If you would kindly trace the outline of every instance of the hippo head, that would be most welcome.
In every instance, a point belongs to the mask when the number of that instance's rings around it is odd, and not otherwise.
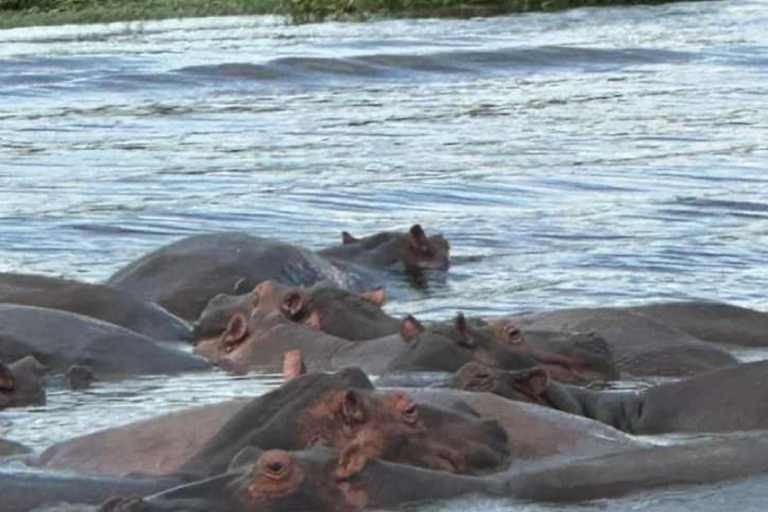
[[[193,352],[226,369],[238,373],[246,373],[250,368],[250,354],[253,348],[257,347],[263,335],[269,330],[268,326],[278,323],[288,323],[278,318],[263,318],[263,315],[257,315],[253,313],[249,315],[239,312],[235,312],[230,319],[224,331],[217,337],[211,337],[199,340]]]
[[[88,389],[91,385],[94,379],[94,374],[91,367],[83,365],[73,365],[66,371],[66,378],[68,387],[72,390],[81,390]]]
[[[355,245],[365,252],[376,255],[376,260],[386,262],[390,265],[399,264],[404,266],[406,270],[448,270],[450,263],[449,254],[450,246],[446,239],[440,234],[427,236],[420,224],[415,224],[405,233],[386,232],[363,238],[356,238],[346,232],[342,232],[342,244],[349,246]]]
[[[253,306],[255,290],[250,292],[238,295],[218,294],[210,300],[199,316],[193,327],[193,339],[195,344],[220,337],[226,328],[230,320],[237,312],[247,316],[252,312]]]
[[[426,329],[413,317],[408,317],[401,323],[401,336],[409,347],[402,355],[394,359],[387,371],[399,371],[410,370],[455,372],[463,365],[472,361],[479,361],[491,366],[503,368],[525,368],[535,366],[537,362],[532,357],[515,350],[511,346],[495,341],[491,333],[472,327],[463,314],[459,314],[452,323],[439,325]]]
[[[49,369],[32,356],[28,356],[6,367],[0,362],[0,407],[19,406],[34,404],[43,404],[46,400],[44,385],[44,375]]]
[[[550,378],[546,370],[540,367],[536,367],[522,370],[510,371],[496,369],[477,362],[472,362],[463,366],[454,376],[452,384],[453,388],[476,392],[489,392],[513,400],[537,403],[545,403],[543,396],[550,386]]]
[[[427,237],[420,225],[416,224],[410,228],[407,237],[407,249],[401,256],[406,268],[430,269],[439,270],[448,270],[450,264],[449,259],[449,245],[446,239],[440,234]]]
[[[202,312],[194,328],[194,337],[197,343],[219,338],[235,314],[240,313],[247,317],[257,308],[267,315],[280,315],[293,322],[308,325],[340,338],[351,340],[373,339],[397,332],[399,322],[385,313],[381,308],[385,301],[386,295],[383,287],[356,293],[326,286],[308,288],[287,286],[269,280],[260,282],[250,293],[237,296],[221,294],[213,298]]]
[[[294,512],[300,510],[321,510],[331,512],[352,512],[361,511],[375,504],[375,495],[369,487],[375,479],[362,476],[370,471],[369,462],[378,455],[378,447],[362,441],[350,443],[340,452],[319,448],[297,452],[274,450],[265,451],[257,458],[251,470],[245,472],[241,478],[230,484],[230,490],[242,511],[277,512]]]
[[[402,392],[395,392],[380,396],[378,405],[364,407],[366,411],[381,411],[376,416],[366,412],[365,416],[371,416],[377,426],[393,425],[373,434],[366,434],[369,442],[377,441],[382,447],[379,454],[383,459],[409,463],[417,466],[464,474],[474,474],[495,471],[507,463],[509,457],[508,440],[506,433],[497,421],[480,419],[478,414],[470,408],[459,412],[421,404],[416,405],[408,395]],[[300,351],[290,351],[284,359],[284,374],[287,380],[295,380],[297,374],[304,372]],[[317,418],[318,410],[312,409],[312,415],[305,418],[304,423],[312,426],[316,431],[327,417],[337,421],[340,414],[322,414]],[[337,446],[348,438],[332,440],[315,433],[310,436],[304,435],[305,440],[309,437],[309,444],[317,443]],[[324,428],[335,433],[340,425],[334,424]],[[356,396],[346,391],[343,404]],[[338,408],[342,416],[350,416],[343,411],[349,406]],[[367,403],[358,398],[352,401],[361,404]],[[327,401],[321,410],[328,411]],[[362,428],[361,433],[369,432]],[[363,435],[355,431],[358,436]]]

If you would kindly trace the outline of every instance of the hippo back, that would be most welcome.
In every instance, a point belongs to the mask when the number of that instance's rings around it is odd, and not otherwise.
[[[170,341],[191,341],[191,328],[187,323],[155,304],[140,300],[127,293],[102,285],[97,285],[46,276],[9,273],[0,273],[0,302],[61,310],[94,318],[119,325],[155,340]]]
[[[99,379],[140,374],[172,373],[207,369],[211,365],[198,358],[170,347],[164,346],[134,332],[115,325],[79,315],[49,309],[14,305],[0,305],[0,358],[6,361],[15,361],[30,354],[55,371],[66,371],[73,363],[91,367]]]
[[[230,293],[238,282],[246,288],[251,288],[260,281],[270,279],[287,285],[307,286],[322,282],[330,282],[344,288],[354,287],[355,279],[312,252],[290,244],[237,232],[227,232],[188,237],[152,252],[119,271],[107,280],[106,284],[131,293],[144,300],[156,302],[170,311],[188,320],[195,320],[211,298],[220,293]]]

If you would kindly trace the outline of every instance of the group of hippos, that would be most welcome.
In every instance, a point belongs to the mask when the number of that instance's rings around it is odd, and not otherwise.
[[[442,235],[428,236],[419,224],[404,232],[384,232],[359,239],[343,232],[342,243],[317,252],[267,238],[229,232],[191,236],[153,251],[115,273],[102,285],[28,274],[0,273],[0,409],[44,402],[46,381],[77,390],[99,382],[147,374],[172,374],[220,369],[242,375],[254,371],[281,371],[286,382],[271,392],[168,414],[57,443],[35,456],[13,441],[0,439],[0,507],[3,512],[41,511],[352,512],[469,495],[554,502],[606,498],[664,486],[702,484],[746,477],[768,471],[768,361],[740,363],[732,352],[768,346],[768,314],[721,303],[681,302],[521,313],[507,318],[457,316],[443,322],[422,323],[414,317],[394,318],[383,310],[386,282],[423,283],[449,270],[449,245]],[[649,434],[699,434],[684,442],[659,444]],[[618,381],[658,382],[627,391],[610,390],[608,383]],[[21,464],[31,467],[22,471],[1,471]]]

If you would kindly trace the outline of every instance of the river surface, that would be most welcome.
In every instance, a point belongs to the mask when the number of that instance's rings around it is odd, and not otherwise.
[[[451,242],[455,264],[446,280],[387,304],[388,311],[428,319],[446,318],[461,310],[480,315],[587,305],[617,305],[664,299],[714,299],[765,310],[768,243],[768,1],[736,0],[455,20],[414,20],[293,26],[276,17],[245,17],[0,30],[0,270],[45,273],[98,282],[146,251],[193,233],[237,229],[319,248],[338,242],[342,229],[358,235],[421,223],[428,232],[441,231]],[[280,382],[273,376],[233,377],[214,373],[100,384],[88,392],[74,393],[51,386],[48,406],[0,412],[0,435],[40,449],[60,440],[159,413],[236,396],[260,394]],[[747,483],[662,493],[575,508],[474,501],[424,506],[418,511],[724,510],[764,510],[767,485]]]

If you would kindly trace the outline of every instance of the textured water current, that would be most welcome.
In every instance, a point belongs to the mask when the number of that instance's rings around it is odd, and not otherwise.
[[[386,306],[390,312],[430,319],[449,317],[458,310],[486,313],[683,298],[716,299],[765,310],[768,247],[768,2],[737,0],[459,20],[417,20],[295,26],[272,16],[0,30],[0,270],[34,272],[98,281],[148,250],[192,233],[238,229],[319,248],[337,242],[342,228],[358,235],[420,222],[429,231],[442,231],[451,242],[455,263],[447,280]],[[86,394],[50,389],[48,406],[0,412],[0,435],[41,449],[59,440],[171,410],[236,396],[260,394],[280,381],[268,376],[235,377],[214,373],[100,384]],[[765,510],[765,483],[759,479],[731,485],[651,494],[625,500],[570,507],[474,500],[424,506],[418,511],[725,510]]]

